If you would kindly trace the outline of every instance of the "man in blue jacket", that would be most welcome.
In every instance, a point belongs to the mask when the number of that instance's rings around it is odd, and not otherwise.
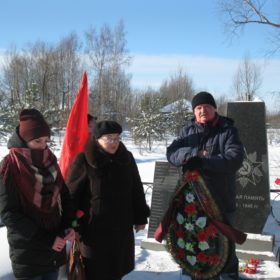
[[[239,138],[238,132],[232,119],[219,115],[216,111],[216,103],[212,95],[207,92],[200,92],[192,98],[192,108],[195,116],[192,120],[188,121],[181,131],[179,136],[167,149],[167,159],[173,166],[182,167],[184,173],[186,170],[197,170],[201,171],[211,193],[223,214],[224,218],[228,224],[232,224],[234,218],[236,207],[235,199],[236,195],[235,178],[235,174],[241,166],[243,161],[244,151],[243,146]],[[217,279],[238,279],[238,259],[235,252],[235,244],[230,241],[230,249],[229,258],[221,274]]]

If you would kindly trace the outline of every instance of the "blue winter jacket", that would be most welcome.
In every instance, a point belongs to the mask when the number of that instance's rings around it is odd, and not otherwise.
[[[244,149],[239,137],[237,129],[233,125],[234,123],[232,119],[218,115],[215,124],[202,124],[198,123],[193,119],[187,122],[186,126],[183,127],[178,138],[167,148],[167,158],[170,163],[177,167],[182,166],[186,163],[189,158],[197,156],[200,150],[208,150],[208,156],[203,158],[201,172],[203,174],[209,189],[222,211],[227,213],[235,211],[236,207],[235,202],[236,191],[235,182],[235,174],[242,164],[244,155]]]

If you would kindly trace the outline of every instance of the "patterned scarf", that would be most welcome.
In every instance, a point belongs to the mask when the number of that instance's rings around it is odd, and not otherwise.
[[[63,183],[63,178],[60,172],[55,155],[47,148],[43,150],[35,150],[27,148],[11,148],[9,154],[5,158],[1,173],[3,177],[4,184],[8,187],[15,185],[20,197],[24,213],[30,218],[39,226],[47,230],[57,229],[60,222],[60,193]]]

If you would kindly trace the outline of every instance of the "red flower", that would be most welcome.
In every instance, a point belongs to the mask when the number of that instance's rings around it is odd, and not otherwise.
[[[195,204],[191,203],[192,204],[187,204],[184,210],[188,215],[191,215],[195,213],[196,209]]]
[[[212,224],[209,224],[205,230],[205,231],[207,235],[208,236],[215,237],[217,235],[218,231],[216,227]]]
[[[276,178],[275,183],[276,185],[280,185],[280,178]]]
[[[186,180],[190,182],[194,182],[198,180],[199,174],[199,172],[197,171],[188,171],[186,175]]]
[[[251,267],[247,265],[246,265],[244,269],[244,272],[250,274],[256,274],[256,267]]]
[[[85,213],[81,210],[79,208],[76,212],[76,217],[79,219],[83,217]]]
[[[176,231],[176,235],[179,237],[184,237],[185,235],[185,233],[181,228]]]
[[[205,263],[207,262],[207,257],[205,253],[204,252],[200,252],[199,254],[198,252],[197,258],[198,262]]]
[[[207,240],[207,235],[205,231],[200,231],[199,233],[198,231],[197,237],[198,241],[202,242]]]
[[[249,264],[255,265],[255,266],[259,265],[260,261],[259,259],[255,259],[251,258],[250,260],[249,258]]]
[[[83,217],[85,213],[81,210],[79,208],[76,212],[76,220],[75,218],[72,222],[72,227],[75,229],[79,228],[80,225],[79,224],[78,220]]]
[[[184,249],[179,248],[177,251],[177,255],[178,259],[184,259],[186,255],[185,251],[184,250]]]

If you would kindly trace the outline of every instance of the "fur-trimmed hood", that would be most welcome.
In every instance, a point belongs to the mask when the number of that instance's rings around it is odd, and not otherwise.
[[[26,148],[27,146],[25,142],[19,135],[19,126],[16,127],[16,128],[9,139],[7,145],[8,149],[15,148]]]

